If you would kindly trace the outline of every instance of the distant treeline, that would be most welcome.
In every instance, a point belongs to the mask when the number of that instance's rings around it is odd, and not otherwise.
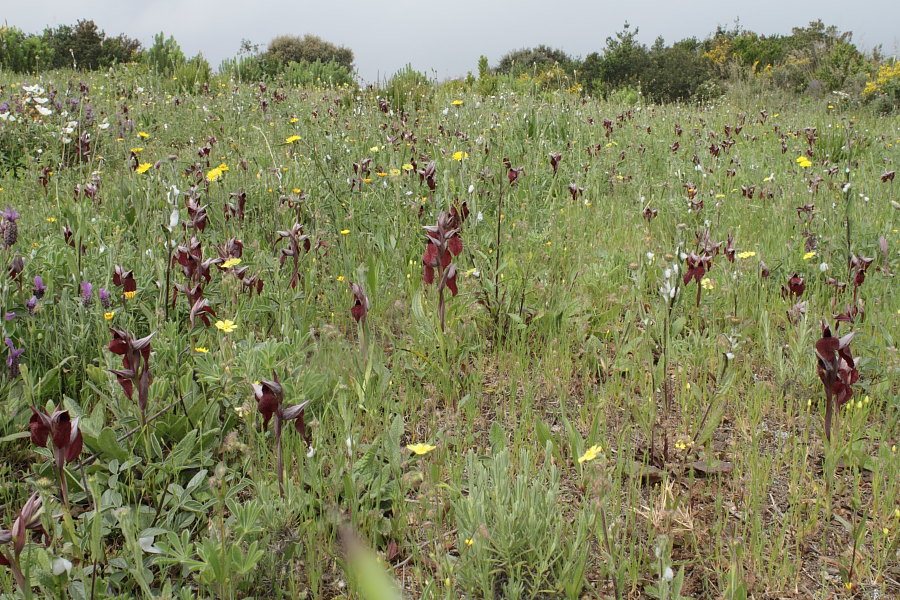
[[[570,56],[563,51],[543,45],[510,51],[492,68],[484,56],[479,62],[477,75],[470,73],[464,81],[486,95],[506,84],[605,96],[616,92],[626,98],[642,96],[656,102],[708,100],[722,93],[727,84],[745,80],[799,94],[820,95],[836,92],[847,97],[876,103],[881,110],[890,110],[900,104],[900,68],[895,58],[885,59],[879,47],[864,53],[852,41],[852,32],[844,32],[819,20],[793,29],[790,35],[764,35],[736,26],[730,29],[721,27],[703,40],[692,36],[668,45],[660,36],[650,47],[637,41],[638,29],[625,24],[622,30],[607,38],[603,48],[582,58]],[[175,80],[183,89],[208,82],[213,70],[201,54],[188,60],[175,39],[158,33],[150,49],[124,34],[111,38],[91,20],[82,20],[71,26],[63,25],[33,35],[12,27],[0,27],[0,69],[28,73],[63,68],[93,70],[123,63],[138,63]],[[219,73],[242,81],[277,80],[294,85],[355,86],[353,51],[313,36],[282,35],[271,40],[265,49],[244,39],[236,57],[221,62]],[[433,85],[425,75],[406,68],[387,81],[385,87],[393,90]]]

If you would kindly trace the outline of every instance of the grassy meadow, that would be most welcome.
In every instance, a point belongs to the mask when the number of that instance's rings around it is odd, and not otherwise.
[[[832,100],[802,100],[738,89],[709,105],[635,105],[521,87],[483,96],[459,82],[382,96],[376,89],[310,90],[218,80],[192,94],[135,68],[106,73],[3,77],[0,105],[0,189],[3,326],[7,364],[0,380],[0,566],[1,598],[696,598],[900,598],[900,287],[900,194],[892,177],[900,155],[900,120]],[[826,430],[827,397],[837,407]]]

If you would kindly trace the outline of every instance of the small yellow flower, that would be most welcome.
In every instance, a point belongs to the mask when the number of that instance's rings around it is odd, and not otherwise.
[[[152,167],[152,163],[143,163],[139,164],[136,170],[137,174],[142,174],[146,172]]]
[[[234,267],[241,263],[243,259],[234,257],[228,259],[222,263],[222,269],[229,269]]]
[[[465,538],[464,542],[466,546],[471,547],[474,543],[474,541],[470,538],[466,539]]]
[[[436,449],[436,447],[425,443],[418,443],[414,444],[407,444],[407,449],[417,455],[424,455]]]
[[[797,165],[803,168],[811,167],[812,163],[808,158],[804,156],[801,156],[796,159]]]
[[[463,105],[464,102],[461,100],[456,99],[458,100],[452,100],[452,105],[457,106]]]
[[[143,152],[144,148],[142,147],[134,147],[130,149],[130,152],[136,154]]]
[[[455,151],[452,156],[453,160],[457,161],[461,161],[465,159],[469,156],[467,152],[459,151]]]
[[[296,117],[293,117],[289,119],[289,123],[293,124],[294,123],[298,122],[300,120]]]
[[[363,181],[365,183],[371,183],[372,181],[372,179],[370,178],[364,178]]]
[[[756,255],[756,251],[745,251],[737,254],[737,257],[741,259],[745,259],[753,257]]]
[[[293,187],[292,192],[296,194],[300,194],[302,190],[299,188],[294,188]]]
[[[51,223],[57,222],[55,221],[58,220],[54,217],[49,217],[45,219],[46,222]]]
[[[193,348],[196,353],[206,354],[209,352],[208,348],[200,346]]]
[[[393,177],[399,176],[401,174],[401,170],[399,169],[393,168],[389,170],[389,175]]]
[[[351,232],[350,231],[349,229],[344,229],[340,231],[341,236],[342,235],[347,235]]]
[[[380,171],[375,174],[379,177],[386,177],[388,173]]]
[[[701,281],[701,285],[704,289],[709,290],[711,290],[715,288],[715,282],[709,278],[703,278]]]
[[[603,450],[600,445],[593,445],[586,450],[582,456],[577,459],[579,464],[590,461],[594,460],[597,456],[601,454]]]
[[[815,251],[811,251],[806,253],[803,255],[803,260],[809,260],[815,257],[816,257],[817,253]]]
[[[105,312],[104,315],[104,319],[108,321],[114,318],[115,313],[112,311],[108,312]]]
[[[127,299],[132,299],[136,296],[136,291],[127,291],[125,292],[124,293],[124,297]]]
[[[379,147],[377,146],[372,146],[374,147],[370,147],[369,150],[371,152],[376,153],[379,151]]]
[[[210,182],[214,182],[218,180],[222,175],[222,170],[217,167],[208,171],[206,175],[206,179]]]
[[[226,333],[231,333],[235,331],[237,327],[235,323],[231,320],[218,320],[215,324],[216,328]]]
[[[409,163],[406,163],[401,166],[402,170],[406,171],[410,171],[414,169],[413,165]]]
[[[148,133],[141,131],[140,131],[136,134],[140,137],[145,139],[150,137]]]
[[[335,279],[339,282],[343,282],[345,281],[345,277],[341,275],[342,276],[339,276]]]
[[[727,197],[726,196],[726,195],[721,193],[717,193],[716,195],[715,193],[715,198],[719,199]]]
[[[300,136],[296,135],[291,135],[293,136],[290,136],[285,139],[285,143],[290,144],[296,143],[296,142],[301,140],[302,139]]]

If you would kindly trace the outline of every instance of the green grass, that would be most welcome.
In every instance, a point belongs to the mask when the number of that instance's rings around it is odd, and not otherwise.
[[[122,69],[105,74],[60,73],[39,78],[70,114],[0,125],[0,152],[18,167],[0,160],[0,202],[19,211],[18,239],[2,258],[25,257],[21,280],[2,279],[3,335],[24,351],[20,376],[0,379],[0,528],[10,528],[27,496],[40,489],[50,546],[29,542],[19,560],[34,597],[289,598],[391,597],[390,584],[370,577],[385,568],[409,598],[771,598],[892,597],[900,594],[900,462],[897,455],[900,359],[897,348],[900,221],[893,184],[880,178],[897,167],[898,120],[816,102],[750,95],[729,95],[710,106],[618,106],[563,93],[503,89],[487,98],[461,88],[420,86],[403,113],[381,111],[377,91],[262,89],[215,79],[208,94],[186,94],[141,72]],[[823,430],[824,400],[814,349],[822,319],[831,322],[853,299],[853,284],[839,291],[826,278],[848,281],[848,253],[876,258],[858,292],[865,313],[838,330],[851,332],[860,377],[827,442]],[[196,234],[207,260],[232,236],[243,242],[242,266],[265,283],[252,297],[233,274],[214,267],[202,290],[218,318],[236,322],[233,333],[190,321],[187,299],[173,287],[188,281],[170,254]],[[471,213],[460,229],[459,296],[447,298],[446,328],[440,330],[436,288],[422,283],[423,226],[464,201]],[[70,507],[63,506],[51,449],[35,448],[26,435],[31,406],[65,408],[80,418],[86,448],[67,468]],[[152,338],[147,425],[108,369],[122,368],[121,358],[109,351],[109,326]],[[251,385],[276,373],[284,387],[284,405],[311,401],[304,414],[312,449],[288,421],[283,432],[285,495],[279,496],[273,426],[264,432]],[[685,260],[705,230],[716,243],[734,235],[735,262],[718,253],[697,305],[695,283],[681,284]],[[298,284],[291,288],[292,258],[281,264],[279,235],[300,222],[314,249],[300,255]],[[362,284],[372,305],[363,327],[352,320],[350,281]],[[204,231],[189,230],[185,196],[192,186],[209,219]],[[138,294],[127,300],[111,281],[115,264],[134,270]],[[780,291],[794,271],[805,277],[804,312]],[[403,165],[436,162],[435,191]],[[225,204],[240,190],[247,194],[245,218],[226,218]],[[35,274],[49,287],[31,316],[26,307]],[[3,598],[21,595],[8,568],[0,571]],[[3,101],[36,80],[6,77]],[[355,164],[371,157],[369,176],[351,188]],[[806,127],[816,129],[810,168],[796,162],[808,148]],[[82,131],[92,136],[84,161],[72,154]],[[104,309],[96,298],[100,286],[112,291],[112,308]],[[668,302],[660,293],[668,271],[677,294]],[[84,307],[80,282],[93,282],[94,300]],[[687,187],[695,188],[704,208],[689,210]],[[511,186],[503,159],[525,171]],[[96,179],[100,190],[93,198],[74,192]],[[139,162],[154,165],[142,175],[132,170],[131,148]],[[423,456],[406,450],[414,442],[437,447]],[[211,183],[204,175],[223,162],[229,169]],[[563,154],[556,176],[549,167],[550,152]],[[795,207],[816,204],[807,225]],[[65,145],[59,135],[70,119],[77,123]],[[593,460],[578,461],[595,444],[603,449]],[[38,180],[43,166],[53,171],[45,188]],[[708,147],[734,140],[715,157]],[[377,551],[378,567],[357,540]]]

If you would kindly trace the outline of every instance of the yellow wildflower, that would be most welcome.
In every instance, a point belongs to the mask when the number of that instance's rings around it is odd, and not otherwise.
[[[49,217],[45,219],[46,222],[51,223],[57,222],[55,221],[58,220],[54,217]]]
[[[136,170],[137,174],[142,174],[146,172],[152,167],[152,163],[143,163],[139,164]]]
[[[199,346],[194,348],[195,353],[207,354],[209,352],[208,348]]]
[[[752,251],[745,251],[737,254],[737,258],[743,259],[750,258],[756,255],[756,252]]]
[[[222,263],[222,269],[229,269],[234,267],[241,263],[242,259],[233,257],[228,259]]]
[[[291,135],[293,136],[290,136],[285,139],[285,143],[289,144],[296,143],[296,142],[301,140],[302,139],[300,136],[296,135]]]
[[[104,319],[108,321],[109,320],[113,319],[115,313],[112,311],[108,312],[105,312],[104,315]]]
[[[424,455],[436,449],[436,447],[425,443],[418,443],[414,444],[407,444],[407,449],[417,455]]]
[[[811,252],[806,252],[803,256],[803,260],[809,260],[815,257],[816,257],[817,253],[814,251],[809,251]]]
[[[141,131],[140,130],[137,134],[139,137],[144,138],[148,138],[150,137],[148,133]]]
[[[125,292],[124,293],[124,297],[127,299],[132,299],[136,296],[136,291],[127,291]]]
[[[413,165],[409,163],[404,163],[401,168],[405,171],[410,171],[414,169]]]
[[[703,278],[701,281],[701,285],[704,289],[708,290],[712,290],[715,286],[715,282],[709,278]]]
[[[289,123],[293,123],[291,124],[298,122],[299,119],[297,117],[293,117],[289,119]]]
[[[801,156],[796,159],[796,163],[802,168],[806,168],[811,166],[812,162],[805,156]]]
[[[143,152],[144,148],[142,147],[134,147],[130,149],[130,152],[136,154]]]
[[[452,100],[452,105],[457,106],[463,105],[464,102],[461,100],[456,99],[458,100]]]
[[[582,456],[577,459],[579,464],[590,461],[594,460],[597,456],[601,454],[603,450],[600,445],[593,445],[586,450]]]
[[[342,276],[339,276],[335,279],[339,282],[343,282],[345,281],[345,277],[341,275]]]
[[[351,232],[350,231],[349,229],[344,229],[340,231],[341,236],[342,235],[347,235]]]
[[[216,328],[226,333],[231,333],[235,331],[237,327],[233,320],[218,320],[215,324]]]
[[[399,176],[401,173],[400,169],[393,168],[389,170],[389,175],[393,177]]]
[[[455,151],[452,156],[453,160],[457,161],[461,161],[465,159],[469,156],[467,152],[459,151]]]

